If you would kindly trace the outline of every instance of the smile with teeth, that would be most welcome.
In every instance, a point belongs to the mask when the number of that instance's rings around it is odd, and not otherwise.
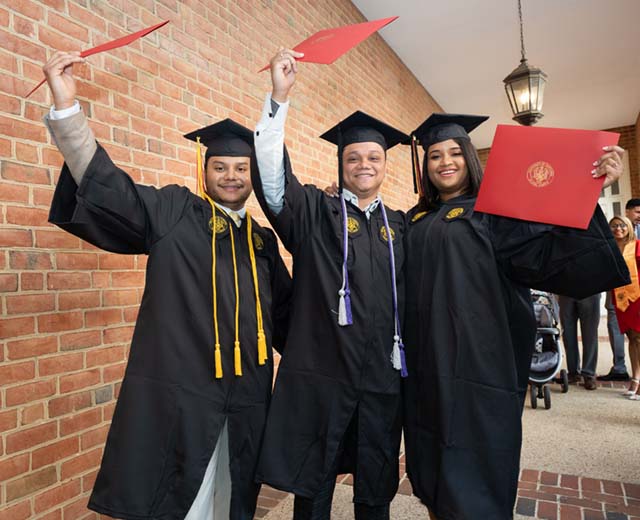
[[[448,169],[446,170],[445,170],[438,172],[439,175],[446,176],[454,175],[457,171],[458,170],[452,169]]]

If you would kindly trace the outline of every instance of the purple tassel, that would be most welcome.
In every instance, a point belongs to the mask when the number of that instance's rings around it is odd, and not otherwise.
[[[408,375],[407,366],[405,356],[405,352],[403,343],[400,343],[400,347],[401,369],[401,377],[405,379]]]
[[[351,306],[350,297],[350,291],[347,289],[345,292],[345,303],[346,317],[346,321],[347,325],[351,325],[353,322]]]

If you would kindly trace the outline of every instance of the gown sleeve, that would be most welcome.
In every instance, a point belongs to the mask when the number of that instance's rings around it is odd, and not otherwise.
[[[311,234],[313,226],[321,221],[322,201],[326,194],[313,185],[302,185],[295,176],[292,171],[289,155],[285,146],[284,153],[284,167],[285,183],[284,202],[282,210],[277,214],[270,211],[265,199],[260,178],[260,172],[254,156],[251,167],[253,187],[258,200],[264,212],[272,226],[288,251],[294,253],[300,243]]]
[[[606,219],[598,205],[587,229],[583,230],[559,226],[553,226],[494,216],[490,216],[491,237],[499,265],[506,276],[513,281],[526,287],[578,298],[582,298],[629,283],[629,274],[626,265],[608,226]]]
[[[277,241],[275,236],[271,230],[267,230],[273,239],[274,259],[271,277],[272,279],[272,306],[273,346],[282,355],[284,351],[289,325],[292,284],[292,279],[279,253]]]
[[[126,173],[115,165],[100,144],[78,187],[65,163],[55,191],[49,216],[50,222],[100,248],[111,252],[131,254],[148,254],[153,244],[169,232],[181,218],[191,194],[187,188],[174,185],[159,189],[136,184]]]

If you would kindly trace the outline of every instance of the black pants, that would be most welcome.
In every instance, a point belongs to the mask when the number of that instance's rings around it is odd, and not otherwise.
[[[293,520],[329,520],[330,518],[332,500],[336,484],[336,478],[340,468],[343,457],[354,457],[357,452],[357,423],[358,413],[356,409],[339,447],[333,469],[315,497],[307,498],[296,495],[294,502],[294,513]],[[389,504],[374,506],[358,503],[354,503],[355,520],[389,520]]]
[[[330,518],[332,500],[336,482],[334,474],[333,480],[325,482],[319,493],[313,498],[309,498],[301,497],[296,495],[294,502],[294,513],[293,520],[329,520]],[[354,503],[355,520],[389,520],[389,504],[378,506],[371,506],[359,503]]]

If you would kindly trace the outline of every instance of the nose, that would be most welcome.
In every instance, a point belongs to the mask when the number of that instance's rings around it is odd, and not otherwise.
[[[232,180],[237,179],[237,175],[235,169],[231,168],[229,168],[225,170],[224,175],[224,179],[228,180]]]

